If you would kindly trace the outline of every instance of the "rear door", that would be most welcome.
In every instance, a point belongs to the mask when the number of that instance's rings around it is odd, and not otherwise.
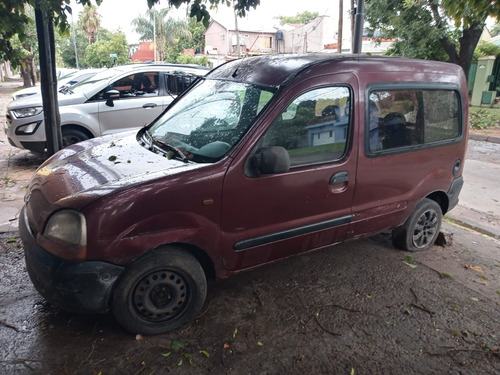
[[[222,225],[225,268],[230,269],[243,269],[309,250],[340,242],[345,238],[351,221],[351,205],[356,177],[356,152],[350,152],[353,146],[351,108],[356,80],[352,74],[341,74],[307,80],[290,90],[268,114],[263,122],[260,132],[255,135],[252,150],[234,162],[228,171],[223,187]],[[290,157],[290,170],[284,173],[259,175],[252,172],[251,159],[261,148],[283,147]]]

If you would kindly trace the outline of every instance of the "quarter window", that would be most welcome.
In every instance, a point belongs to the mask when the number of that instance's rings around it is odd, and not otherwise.
[[[420,89],[416,90],[370,91],[366,113],[366,141],[371,152],[378,152],[384,150],[427,144],[444,141],[451,141],[460,137],[462,131],[459,100],[459,95],[453,90],[444,90]]]
[[[350,121],[349,116],[350,90],[346,87],[322,87],[308,92],[298,97],[289,104],[281,114],[273,122],[263,138],[263,147],[280,146],[286,149],[290,157],[290,163],[291,167],[332,161],[340,159],[345,152],[348,130]]]

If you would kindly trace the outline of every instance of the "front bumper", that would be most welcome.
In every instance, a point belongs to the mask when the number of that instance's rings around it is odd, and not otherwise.
[[[38,245],[30,229],[24,207],[19,220],[19,229],[24,248],[27,269],[29,276],[39,293],[49,302],[65,310],[78,313],[103,313],[109,310],[111,295],[116,281],[123,270],[122,267],[99,261],[71,262],[52,255]]]

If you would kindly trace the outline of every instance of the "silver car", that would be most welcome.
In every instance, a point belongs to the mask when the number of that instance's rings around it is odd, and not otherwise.
[[[141,127],[149,123],[162,113],[167,106],[199,76],[205,75],[210,69],[194,65],[160,64],[131,64],[108,69],[59,92],[58,101],[61,120],[61,128],[64,147],[94,137]],[[7,108],[7,119],[4,130],[11,145],[37,152],[44,152],[46,145],[45,125],[41,95],[34,95],[10,103]]]

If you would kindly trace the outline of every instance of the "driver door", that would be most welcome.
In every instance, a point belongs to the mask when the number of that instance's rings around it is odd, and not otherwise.
[[[263,121],[265,130],[256,141],[251,152],[232,164],[225,178],[223,190],[222,223],[225,268],[237,270],[256,266],[295,254],[341,242],[345,237],[351,221],[351,207],[355,182],[357,153],[349,151],[352,130],[351,105],[353,101],[350,83],[355,84],[356,80],[352,75],[330,76],[331,83],[325,86],[325,77],[301,83],[292,93],[287,94]],[[290,157],[290,169],[284,173],[264,174],[249,173],[249,166],[258,149],[282,146]]]

